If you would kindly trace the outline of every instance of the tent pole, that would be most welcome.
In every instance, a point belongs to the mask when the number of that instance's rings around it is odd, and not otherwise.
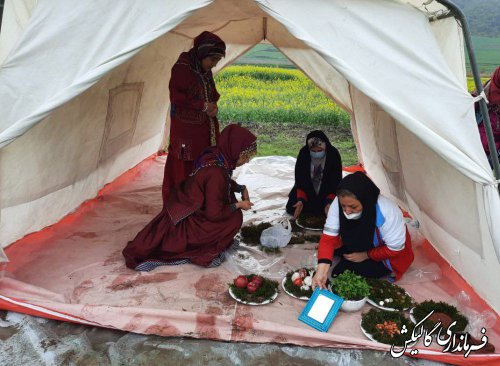
[[[480,77],[475,54],[473,49],[470,31],[468,23],[464,14],[451,0],[435,0],[448,8],[455,18],[459,20],[462,26],[466,47],[470,62],[476,88],[479,96],[484,90]],[[500,165],[496,148],[492,129],[487,106],[485,99],[483,98],[479,100],[480,109],[483,119],[488,141],[488,146],[491,153],[492,163],[496,179],[500,179]]]

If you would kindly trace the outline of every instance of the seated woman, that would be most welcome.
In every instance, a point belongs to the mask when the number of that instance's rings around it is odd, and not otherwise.
[[[340,262],[333,268],[332,275],[340,274],[346,270],[350,270],[362,276],[376,278],[389,274],[397,280],[407,271],[414,258],[410,236],[405,224],[401,210],[394,202],[379,194],[380,190],[376,186],[363,172],[357,172],[345,177],[340,183],[336,191],[337,196],[330,208],[318,249],[318,268],[313,281],[313,287],[319,286],[324,289],[334,254],[340,255]]]
[[[308,134],[306,140],[306,145],[300,150],[295,167],[295,184],[290,193],[288,202],[285,210],[296,218],[302,213],[318,216],[326,215],[330,206],[335,196],[334,192],[338,184],[342,178],[342,166],[340,154],[336,148],[332,146],[326,135],[322,131],[316,130]]]
[[[129,243],[123,251],[127,267],[142,271],[149,271],[161,265],[191,263],[203,266],[218,266],[224,259],[224,252],[232,243],[242,224],[242,216],[241,209],[248,210],[252,207],[246,187],[237,185],[230,177],[234,168],[247,163],[256,152],[256,137],[248,130],[237,125],[229,125],[222,131],[216,147],[207,148],[196,160],[194,169],[188,178],[172,191],[162,211]],[[243,200],[238,202],[233,192],[241,192]]]

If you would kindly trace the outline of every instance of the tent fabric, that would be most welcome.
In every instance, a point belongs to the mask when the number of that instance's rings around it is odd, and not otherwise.
[[[210,269],[190,265],[160,267],[146,274],[126,268],[121,252],[126,243],[161,210],[161,186],[165,156],[149,158],[103,189],[99,196],[59,223],[23,239],[6,249],[11,261],[4,276],[0,280],[0,307],[45,317],[97,326],[165,336],[185,336],[230,341],[269,342],[341,348],[361,348],[388,351],[389,346],[369,341],[362,333],[359,326],[361,314],[371,308],[367,303],[361,312],[349,313],[340,312],[327,333],[318,332],[297,319],[306,302],[287,296],[282,289],[275,303],[264,306],[249,306],[238,304],[229,296],[227,284],[244,271],[257,271],[280,282],[289,270],[315,263],[317,243],[291,245],[283,249],[281,254],[268,256],[245,244],[218,268]],[[244,224],[280,220],[283,216],[288,193],[294,182],[293,173],[296,159],[289,157],[256,158],[234,172],[234,179],[248,187],[250,196],[255,204],[252,210],[244,213]],[[400,283],[418,302],[429,299],[454,303],[466,294],[471,299],[470,308],[459,308],[468,315],[475,311],[482,316],[493,311],[475,294],[431,247],[414,236],[416,259]],[[494,364],[500,360],[500,354],[483,355],[471,354],[467,359],[460,354],[443,354],[435,343],[427,349],[421,341],[417,346],[420,357],[461,365]],[[500,340],[500,321],[486,329],[489,341],[496,346]],[[424,271],[431,272],[434,277],[419,277]],[[239,262],[240,254],[249,258]]]
[[[0,64],[4,61],[11,49],[15,47],[31,17],[32,13],[37,2],[37,0],[20,0],[12,1],[9,0],[5,1],[0,33]]]
[[[13,31],[8,55],[0,68],[0,192],[0,245],[5,248],[25,235],[57,222],[83,202],[95,196],[102,187],[163,146],[168,134],[168,82],[170,69],[181,51],[189,49],[193,37],[203,30],[212,30],[228,42],[228,56],[220,68],[230,63],[253,45],[265,39],[284,51],[329,96],[351,113],[359,150],[366,168],[384,193],[396,199],[422,223],[422,229],[434,246],[496,310],[500,309],[500,284],[483,280],[500,276],[500,200],[498,186],[482,149],[474,118],[473,103],[464,86],[463,44],[458,23],[452,19],[429,21],[429,17],[445,9],[435,2],[383,0],[379,1],[360,0],[308,1],[307,6],[300,0],[220,0],[152,1],[124,0],[118,5],[94,0],[86,2],[55,0],[37,2],[28,22],[22,22],[23,32]]]

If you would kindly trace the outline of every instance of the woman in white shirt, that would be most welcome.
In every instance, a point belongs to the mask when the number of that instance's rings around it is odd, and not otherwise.
[[[322,236],[318,248],[318,268],[313,281],[313,286],[324,287],[334,254],[340,255],[340,262],[333,268],[332,275],[336,275],[349,269],[362,276],[376,278],[391,274],[397,281],[404,274],[412,262],[414,257],[411,244],[411,240],[404,221],[402,213],[398,206],[389,199],[381,195],[378,188],[363,172],[357,172],[347,176],[342,180],[337,188],[337,196],[330,207]]]

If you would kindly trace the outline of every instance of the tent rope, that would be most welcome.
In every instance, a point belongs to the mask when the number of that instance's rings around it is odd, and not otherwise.
[[[482,99],[484,99],[486,103],[490,103],[489,102],[487,98],[484,89],[480,94],[475,97],[473,97],[473,99],[474,103],[475,103],[481,100]]]

